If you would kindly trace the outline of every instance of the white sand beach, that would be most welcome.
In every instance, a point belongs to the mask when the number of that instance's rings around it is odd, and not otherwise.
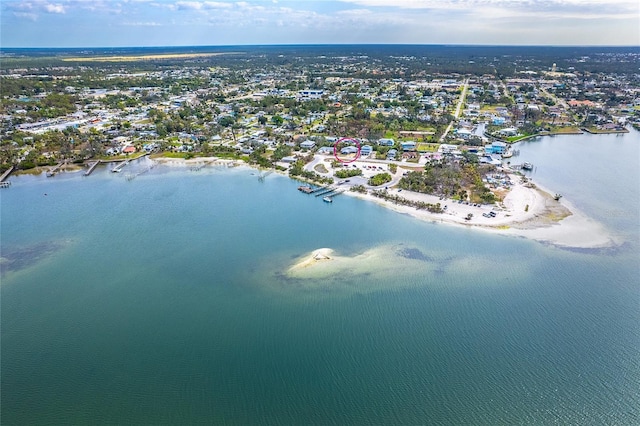
[[[462,204],[450,199],[442,199],[438,197],[404,190],[400,192],[396,189],[390,189],[389,192],[413,201],[421,201],[434,204],[439,203],[447,208],[444,213],[433,213],[378,198],[372,195],[349,192],[344,193],[374,202],[391,209],[427,221],[474,228],[496,233],[524,237],[558,246],[576,248],[599,248],[616,246],[621,243],[601,224],[589,218],[579,211],[563,198],[558,201],[544,189],[536,185],[522,184],[516,175],[511,175],[512,181],[516,182],[502,202],[494,206],[484,205],[480,207]],[[496,217],[484,217],[483,213],[495,212]],[[470,214],[474,216],[469,220],[464,219]]]

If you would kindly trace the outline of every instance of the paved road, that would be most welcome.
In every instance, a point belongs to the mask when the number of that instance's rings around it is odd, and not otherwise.
[[[444,141],[444,140],[450,131],[453,126],[454,122],[459,118],[466,95],[468,87],[469,79],[464,80],[463,88],[454,114],[454,119],[449,124],[440,139],[440,142]]]

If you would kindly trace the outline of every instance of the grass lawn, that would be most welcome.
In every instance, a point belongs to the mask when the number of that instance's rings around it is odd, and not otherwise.
[[[416,148],[417,152],[434,152],[438,150],[439,144],[435,143],[417,143]]]

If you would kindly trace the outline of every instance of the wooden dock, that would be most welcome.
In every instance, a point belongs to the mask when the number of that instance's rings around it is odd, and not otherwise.
[[[336,188],[332,186],[328,186],[330,187],[325,187],[324,190],[319,191],[314,193],[315,197],[318,197],[329,194],[330,193],[336,191],[337,188]]]
[[[97,165],[101,163],[101,161],[99,160],[97,161],[96,161],[89,163],[89,168],[84,174],[84,176],[89,176],[94,170],[97,166]]]
[[[122,162],[112,169],[111,171],[115,173],[120,173],[125,166],[132,160],[129,159]]]
[[[46,174],[47,177],[52,177],[56,175],[61,168],[65,163],[66,162],[60,162],[55,166],[47,171]]]
[[[13,171],[15,167],[16,166],[12,166],[4,172],[0,177],[0,183],[4,183],[5,181]],[[9,184],[10,186],[10,183]]]

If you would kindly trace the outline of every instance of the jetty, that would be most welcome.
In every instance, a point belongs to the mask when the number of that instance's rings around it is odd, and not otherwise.
[[[117,173],[121,172],[124,167],[132,160],[129,159],[122,162],[115,167],[111,170],[112,172]]]
[[[7,183],[8,185],[2,187],[10,186],[10,182],[5,182],[5,181],[13,171],[15,167],[16,166],[12,166],[4,172],[0,177],[0,183]]]
[[[47,171],[46,174],[47,177],[52,177],[56,175],[65,163],[66,162],[60,162],[55,166]]]
[[[156,162],[152,160],[149,166],[142,170],[134,174],[128,174],[124,177],[128,181],[130,181],[136,178],[136,177],[148,172],[154,168],[156,164]]]
[[[328,186],[319,186],[308,193],[313,194],[328,188]]]
[[[336,189],[328,193],[325,193],[323,200],[324,201],[328,203],[332,203],[334,197],[338,196],[346,191],[346,189]]]
[[[84,174],[84,176],[88,176],[94,171],[98,164],[102,163],[101,162],[99,159],[98,161],[96,161],[89,163],[89,168]]]
[[[329,187],[324,187],[323,190],[322,190],[315,192],[314,193],[315,197],[318,197],[326,195],[335,191],[338,189],[332,186],[327,186]]]
[[[190,171],[197,172],[199,171],[210,164],[214,163],[214,161],[212,159],[211,161],[207,161],[201,164],[196,165],[190,168]]]

